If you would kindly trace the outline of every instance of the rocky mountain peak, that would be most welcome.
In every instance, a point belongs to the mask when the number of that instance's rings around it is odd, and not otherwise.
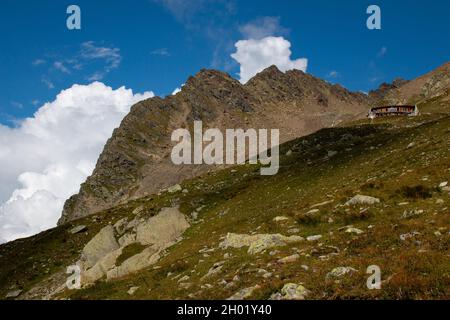
[[[190,76],[186,82],[186,85],[190,85],[199,84],[197,83],[205,84],[213,82],[221,82],[226,81],[237,82],[237,80],[233,78],[228,74],[224,72],[218,70],[210,69],[201,69],[200,71],[193,76]]]

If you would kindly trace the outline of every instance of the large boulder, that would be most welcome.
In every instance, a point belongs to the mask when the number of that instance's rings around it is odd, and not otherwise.
[[[87,228],[85,225],[79,225],[69,230],[69,233],[74,234],[76,234],[84,231],[88,229]]]
[[[16,289],[18,290],[14,290],[7,293],[5,297],[7,299],[13,299],[18,297],[22,292],[22,290],[20,289]]]
[[[308,291],[303,285],[299,284],[292,283],[288,283],[283,286],[283,287],[280,292],[278,292],[274,294],[270,297],[270,300],[304,300],[309,293],[309,289]]]
[[[159,214],[138,225],[136,229],[136,241],[144,245],[155,245],[158,247],[166,247],[177,240],[176,239],[190,226],[186,219],[185,215],[180,212],[177,207],[171,208],[163,208]]]
[[[83,261],[85,267],[88,268],[93,266],[102,258],[106,255],[115,250],[119,248],[119,244],[117,242],[114,234],[114,230],[113,226],[109,225],[102,229],[96,236],[87,243],[82,252],[81,260]]]
[[[357,205],[373,205],[379,203],[380,203],[380,199],[376,198],[370,196],[360,195],[359,194],[348,200],[345,204],[346,206]]]
[[[287,243],[291,243],[298,242],[304,240],[301,236],[286,236],[279,234],[260,234],[252,235],[240,234],[228,233],[226,237],[219,245],[221,248],[225,249],[229,247],[236,248],[240,248],[245,246],[249,246],[248,253],[251,254],[255,254],[263,251],[269,248],[273,247],[286,245]]]
[[[357,270],[351,267],[340,266],[333,269],[328,273],[327,273],[326,277],[327,279],[334,278],[339,278],[345,275],[350,274],[357,272]]]
[[[126,219],[122,219],[113,226],[109,225],[103,228],[84,248],[79,263],[83,269],[82,278],[82,285],[89,285],[103,278],[110,279],[118,278],[143,269],[150,266],[159,260],[162,251],[175,243],[189,226],[185,216],[179,211],[177,207],[171,208],[163,208],[160,213],[146,220],[134,219],[128,223]],[[116,264],[118,259],[122,254],[124,248],[133,243],[139,243],[147,247],[141,252],[130,257],[118,266]],[[118,242],[116,239],[115,232],[120,237]]]

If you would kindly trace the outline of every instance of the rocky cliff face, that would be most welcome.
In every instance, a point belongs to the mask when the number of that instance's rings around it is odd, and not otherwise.
[[[339,85],[333,85],[300,71],[281,72],[273,65],[254,77],[245,86],[225,73],[212,70],[201,70],[197,75],[189,78],[180,93],[162,99],[157,97],[142,101],[133,106],[118,128],[114,131],[98,160],[95,170],[81,187],[79,193],[73,196],[66,202],[59,224],[105,209],[129,199],[151,194],[185,179],[214,168],[204,165],[180,166],[172,165],[170,154],[173,145],[170,140],[172,131],[179,128],[192,128],[193,120],[202,120],[204,127],[224,129],[229,128],[279,128],[281,142],[316,131],[321,128],[332,126],[342,121],[362,117],[367,113],[368,99],[364,94],[350,92]]]

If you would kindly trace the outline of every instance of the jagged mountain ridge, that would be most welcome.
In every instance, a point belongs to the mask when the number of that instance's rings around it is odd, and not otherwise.
[[[353,93],[338,85],[333,85],[296,69],[285,73],[272,66],[258,74],[244,85],[225,73],[213,70],[201,70],[197,75],[189,78],[179,94],[163,98],[156,97],[142,101],[133,106],[106,144],[93,173],[80,188],[80,192],[66,201],[60,223],[75,219],[113,206],[124,201],[157,192],[161,189],[202,173],[213,168],[205,165],[177,166],[172,164],[169,157],[172,145],[169,139],[173,130],[184,127],[191,128],[194,120],[202,120],[205,127],[224,129],[229,128],[280,128],[280,143],[285,141],[314,132],[321,128],[333,126],[343,121],[360,118],[366,114],[371,99],[361,93]]]

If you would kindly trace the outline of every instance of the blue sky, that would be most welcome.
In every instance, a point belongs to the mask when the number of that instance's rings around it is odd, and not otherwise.
[[[450,39],[450,1],[334,1],[320,0],[312,1],[276,0],[215,1],[199,0],[131,0],[125,1],[89,0],[62,1],[46,0],[34,1],[2,0],[0,6],[0,32],[1,38],[0,61],[0,123],[11,126],[22,118],[31,116],[44,102],[53,100],[60,91],[75,84],[87,84],[96,79],[114,88],[125,86],[136,92],[152,91],[159,96],[169,94],[190,76],[202,68],[217,68],[238,77],[239,64],[229,56],[236,50],[233,44],[249,36],[242,30],[245,25],[257,25],[266,19],[273,22],[271,35],[282,36],[291,43],[292,59],[308,58],[307,73],[339,83],[350,89],[367,91],[396,77],[413,78],[435,68],[449,60]],[[71,30],[66,29],[66,7],[71,4],[79,4],[82,14],[82,30]],[[382,15],[382,30],[368,30],[366,26],[366,9],[371,3],[380,6]]]

